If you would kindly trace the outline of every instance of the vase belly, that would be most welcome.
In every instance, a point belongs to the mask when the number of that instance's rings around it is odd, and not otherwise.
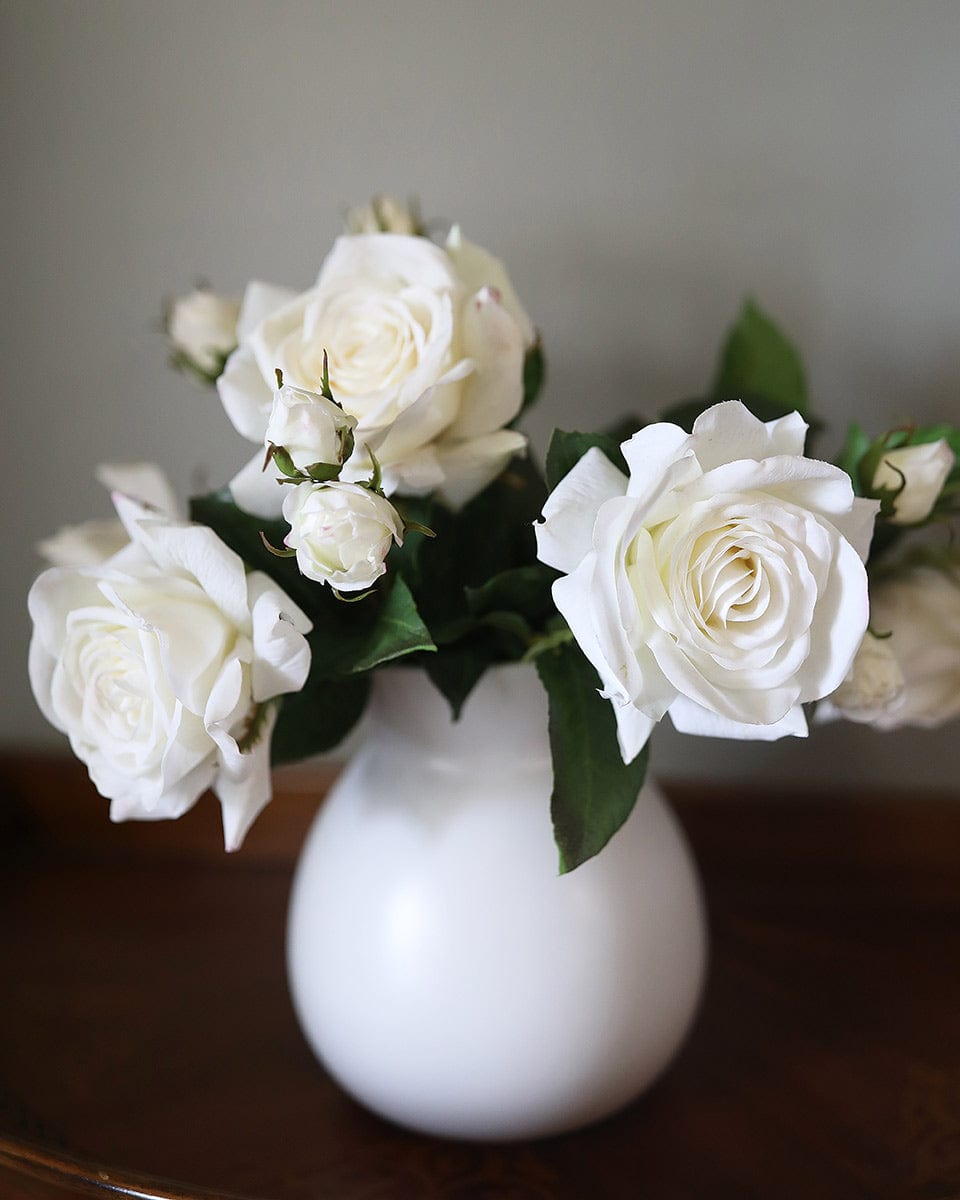
[[[601,854],[568,875],[559,875],[549,816],[550,777],[545,700],[533,670],[504,667],[484,678],[454,726],[424,677],[408,672],[385,673],[382,690],[394,689],[384,704],[374,703],[373,734],[345,771],[322,807],[304,846],[293,889],[288,927],[288,960],[292,994],[301,1025],[315,1052],[343,1087],[370,1108],[403,1125],[439,1135],[481,1139],[529,1138],[576,1128],[616,1111],[646,1088],[670,1060],[690,1025],[702,985],[705,957],[704,917],[698,879],[681,831],[655,787],[645,787],[631,816]],[[408,728],[420,716],[427,738]]]

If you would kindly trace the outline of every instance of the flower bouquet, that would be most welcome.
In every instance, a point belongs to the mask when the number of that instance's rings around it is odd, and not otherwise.
[[[209,788],[221,802],[226,848],[234,851],[271,796],[270,767],[338,746],[378,691],[406,697],[371,728],[388,750],[354,787],[369,796],[377,770],[402,791],[398,730],[419,714],[426,761],[434,729],[479,706],[483,682],[511,671],[535,682],[523,701],[544,731],[544,782],[536,804],[550,814],[561,876],[585,876],[616,851],[646,777],[651,733],[665,714],[682,733],[761,740],[807,735],[809,720],[845,718],[885,727],[938,724],[960,712],[960,554],[944,532],[960,510],[960,432],[948,424],[869,433],[854,425],[833,464],[812,454],[822,428],[810,413],[802,365],[787,338],[754,303],[746,304],[722,346],[716,377],[701,397],[608,430],[554,433],[541,470],[517,425],[540,391],[545,369],[540,340],[501,263],[453,229],[431,238],[414,208],[381,198],[351,214],[312,287],[302,293],[254,281],[239,304],[202,288],[169,306],[167,328],[175,364],[216,389],[231,422],[257,449],[224,490],[193,498],[186,514],[157,468],[143,464],[100,468],[119,519],[67,529],[41,546],[52,565],[31,589],[30,677],[39,706],[87,766],[114,820],[179,817]],[[701,928],[686,972],[687,1001],[662,1000],[682,1014],[637,1071],[645,1083],[664,1064],[689,1022],[702,973]],[[501,722],[467,738],[468,775],[496,774],[511,735]],[[539,1133],[600,1115],[637,1092],[634,1078],[572,1117],[564,1110],[509,1127]],[[537,757],[530,727],[510,708],[518,770]],[[354,1089],[376,1107],[397,1116],[398,1105]],[[510,705],[495,691],[485,721]],[[357,932],[351,932],[346,968],[356,965]],[[419,784],[420,794],[437,791],[439,775]],[[695,884],[680,907],[697,907]],[[431,1115],[409,1123],[438,1128]],[[492,854],[509,851],[509,832]]]

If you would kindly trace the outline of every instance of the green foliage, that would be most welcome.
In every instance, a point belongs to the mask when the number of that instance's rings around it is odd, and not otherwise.
[[[335,748],[348,734],[364,712],[370,685],[370,676],[339,677],[333,680],[323,677],[315,661],[305,686],[300,692],[283,697],[271,744],[271,761],[274,766],[297,761],[311,755]]]
[[[746,403],[761,401],[780,408],[781,415],[795,410],[805,416],[809,405],[804,370],[798,352],[776,324],[760,308],[753,300],[747,300],[736,323],[729,333],[721,354],[715,379],[710,391],[714,400],[741,399]]]
[[[402,578],[397,577],[384,589],[372,611],[372,618],[359,632],[354,640],[341,645],[340,652],[351,673],[366,672],[379,665],[418,651],[435,651],[436,647],[427,628],[421,619],[410,589]]]
[[[456,714],[487,666],[499,662],[520,660],[553,610],[549,588],[557,574],[537,561],[533,524],[539,515],[547,493],[543,478],[531,460],[517,458],[492,483],[457,513],[431,499],[404,500],[397,505],[404,520],[425,524],[436,533],[435,539],[410,538],[390,552],[387,566],[408,584],[417,608],[437,647],[437,653],[421,662]]]
[[[601,850],[629,816],[645,777],[648,759],[647,746],[630,765],[623,764],[616,739],[616,722],[611,703],[598,694],[599,678],[576,645],[569,643],[557,649],[537,656],[536,666],[549,698],[549,735],[554,768],[554,789],[550,805],[561,873],[573,870]]]
[[[874,439],[870,438],[858,424],[851,424],[837,464],[850,476],[856,495],[880,501],[880,509],[870,549],[870,564],[873,569],[880,560],[886,568],[895,548],[898,562],[905,562],[915,553],[909,550],[904,558],[901,552],[904,539],[912,529],[948,520],[960,511],[960,430],[947,424],[924,427],[908,426],[889,431]],[[928,518],[916,525],[901,525],[895,522],[896,501],[906,481],[902,479],[898,486],[888,487],[877,486],[874,481],[881,462],[890,451],[906,447],[928,444],[945,439],[955,456],[955,463]],[[929,552],[921,547],[921,555]]]
[[[610,434],[555,430],[552,436],[548,450],[546,462],[546,475],[548,488],[553,491],[556,487],[588,450],[595,447],[600,449],[613,464],[626,474],[628,470],[626,462],[623,457],[618,440]]]
[[[719,357],[714,380],[706,395],[680,401],[664,410],[659,419],[678,425],[689,433],[698,417],[718,401],[738,399],[762,422],[775,420],[796,411],[806,418],[813,434],[821,428],[821,423],[810,416],[804,369],[798,352],[779,327],[753,300],[747,300],[737,321],[729,331]]]
[[[525,412],[537,401],[545,378],[546,369],[544,356],[539,338],[526,353],[523,366],[523,395],[521,407],[517,416],[511,424],[516,425]]]
[[[864,484],[861,471],[861,465],[871,446],[871,440],[858,424],[852,423],[848,428],[846,441],[837,460],[837,465],[849,475],[856,495],[864,496]]]
[[[401,577],[391,577],[359,603],[342,603],[329,588],[303,578],[293,560],[277,557],[262,543],[261,534],[279,546],[287,527],[283,521],[267,521],[238,509],[227,490],[192,499],[191,518],[210,526],[251,568],[267,572],[314,623],[308,638],[312,655],[310,677],[302,693],[284,698],[273,740],[274,762],[288,761],[331,748],[344,737],[363,711],[369,681],[358,674],[390,661],[415,653],[434,652],[435,644],[419,614],[410,589]]]

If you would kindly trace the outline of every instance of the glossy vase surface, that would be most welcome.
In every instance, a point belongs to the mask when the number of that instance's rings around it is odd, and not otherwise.
[[[489,670],[467,701],[459,722],[452,722],[447,704],[422,672],[411,669],[384,670],[376,676],[367,737],[318,812],[298,863],[289,911],[288,964],[293,1002],[306,1037],[329,1072],[360,1102],[399,1124],[428,1133],[472,1139],[517,1139],[557,1133],[590,1123],[619,1109],[647,1088],[674,1055],[692,1021],[703,982],[706,938],[699,882],[683,834],[656,787],[645,785],[631,817],[601,854],[569,874],[559,875],[549,815],[551,785],[546,696],[532,667],[510,666]]]

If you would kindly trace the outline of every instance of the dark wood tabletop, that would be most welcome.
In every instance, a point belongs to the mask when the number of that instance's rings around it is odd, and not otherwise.
[[[325,780],[303,770],[279,775],[277,796],[237,855],[222,854],[216,803],[208,796],[180,823],[112,826],[80,768],[63,760],[9,755],[0,762],[0,933],[0,1198],[245,1196],[257,1200],[622,1200],[873,1200],[960,1198],[960,798],[777,795],[667,783],[705,878],[712,938],[709,983],[693,1034],[666,1076],[627,1111],[586,1131],[533,1143],[475,1145],[435,1140],[401,1131],[364,1111],[339,1091],[306,1048],[286,994],[283,951],[285,911],[295,854]]]

